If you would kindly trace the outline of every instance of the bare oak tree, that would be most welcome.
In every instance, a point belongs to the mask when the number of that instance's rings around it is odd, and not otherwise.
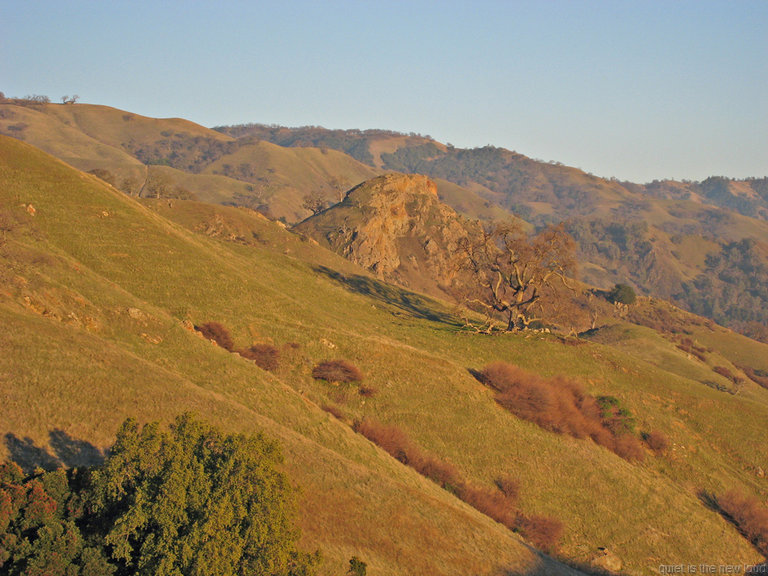
[[[486,230],[476,239],[463,239],[459,256],[464,277],[462,283],[465,301],[468,306],[486,312],[489,318],[501,316],[506,321],[506,331],[514,331],[528,328],[532,321],[547,319],[547,299],[554,298],[556,284],[572,290],[568,278],[574,275],[576,269],[575,243],[562,224],[555,226],[550,225],[534,236],[529,237],[519,224],[497,224]],[[558,307],[549,302],[553,310]]]
[[[327,201],[320,192],[314,191],[304,196],[303,199],[302,208],[306,209],[312,212],[312,216],[319,213],[323,211],[328,205]]]

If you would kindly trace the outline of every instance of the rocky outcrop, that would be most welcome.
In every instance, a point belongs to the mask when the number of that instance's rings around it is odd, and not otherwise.
[[[460,216],[438,199],[436,184],[427,177],[419,175],[387,174],[365,182],[349,191],[344,201],[298,225],[296,229],[383,278],[417,290],[442,295],[455,273],[456,265],[455,258],[461,239],[477,232],[478,225]]]

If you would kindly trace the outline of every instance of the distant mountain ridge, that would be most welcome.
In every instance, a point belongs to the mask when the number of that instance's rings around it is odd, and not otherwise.
[[[342,151],[362,162],[381,169],[424,174],[434,178],[442,178],[471,189],[484,190],[486,197],[537,223],[551,212],[542,211],[541,203],[548,204],[561,220],[580,212],[588,214],[594,203],[590,193],[617,198],[625,194],[648,194],[658,198],[672,200],[691,200],[733,210],[747,216],[768,220],[768,177],[737,179],[715,176],[700,182],[659,180],[646,184],[642,184],[597,177],[559,163],[534,160],[516,152],[493,146],[463,149],[440,143],[430,137],[413,133],[407,134],[386,130],[343,130],[309,126],[292,128],[274,125],[243,124],[230,126],[217,126],[212,129],[236,138],[257,138],[288,147],[325,147]]]
[[[315,146],[337,148],[379,169],[421,174],[447,181],[537,226],[564,221],[579,244],[582,280],[605,289],[616,282],[629,282],[644,293],[672,300],[683,307],[760,338],[768,338],[768,250],[768,178],[740,180],[712,177],[700,183],[663,181],[643,185],[600,178],[571,167],[533,160],[519,153],[491,146],[472,149],[459,149],[424,136],[379,130],[328,130],[318,127],[290,128],[250,124],[216,129],[228,135],[264,139],[285,146]],[[486,219],[483,215],[464,211],[466,215]]]

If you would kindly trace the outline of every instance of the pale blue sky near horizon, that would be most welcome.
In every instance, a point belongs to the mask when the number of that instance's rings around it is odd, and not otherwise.
[[[640,182],[666,178],[701,180],[713,174],[739,178],[768,176],[768,0],[660,0],[442,1],[219,1],[100,1],[0,0],[0,90],[10,97],[44,93],[56,101],[64,94],[79,94],[81,102],[102,104],[153,117],[182,117],[207,126],[255,122],[290,126],[317,125],[329,128],[377,128],[426,134],[459,147],[500,146],[532,157],[579,167],[596,175]]]

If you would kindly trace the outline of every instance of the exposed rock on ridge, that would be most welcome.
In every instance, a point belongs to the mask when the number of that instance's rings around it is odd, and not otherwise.
[[[478,231],[478,225],[460,216],[452,209],[439,201],[436,184],[424,175],[387,174],[367,181],[349,191],[342,202],[302,222],[295,229],[314,238],[331,249],[384,278],[408,287],[434,294],[444,293],[454,273],[455,265],[454,259],[460,239]]]

